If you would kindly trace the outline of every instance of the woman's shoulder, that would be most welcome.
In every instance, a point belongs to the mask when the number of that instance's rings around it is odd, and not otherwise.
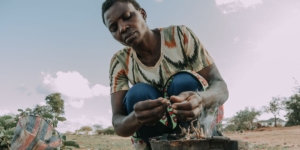
[[[158,28],[158,29],[162,31],[165,30],[171,30],[177,28],[183,29],[188,27],[185,25],[170,25],[170,26]]]
[[[124,57],[124,58],[128,57],[128,54],[129,56],[131,52],[131,48],[129,47],[124,47],[124,48],[116,52],[113,57],[116,57],[120,58]]]
[[[183,25],[170,25],[170,26],[162,28],[159,28],[159,30],[163,33],[165,40],[171,40],[177,37],[178,39],[178,36],[183,36],[184,34],[185,33],[186,33],[189,28],[187,26]]]
[[[165,33],[171,33],[171,34],[179,30],[186,30],[188,27],[184,25],[170,25],[170,26],[159,28],[158,27],[159,30],[164,32]]]
[[[128,47],[124,47],[124,48],[118,51],[113,55],[111,59],[111,65],[112,63],[112,62],[125,63],[128,58],[129,56],[130,58],[132,51],[131,53],[132,49],[133,48]]]

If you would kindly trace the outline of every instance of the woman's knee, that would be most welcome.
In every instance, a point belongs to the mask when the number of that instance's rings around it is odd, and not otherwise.
[[[176,75],[175,76],[168,88],[167,93],[168,91],[168,95],[177,95],[181,93],[181,92],[188,91],[200,91],[204,89],[196,77],[191,74],[187,73],[180,73]]]
[[[152,86],[148,84],[143,83],[139,83],[134,85],[128,90],[128,91],[126,94],[124,99],[123,102],[126,107],[128,113],[129,113],[134,110],[133,109],[134,104],[140,101],[142,101],[150,99],[156,99],[161,96],[160,92],[155,88]]]

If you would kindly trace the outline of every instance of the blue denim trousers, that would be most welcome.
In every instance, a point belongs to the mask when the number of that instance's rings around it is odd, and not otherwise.
[[[123,103],[126,109],[128,114],[132,112],[133,111],[133,107],[137,102],[151,99],[152,100],[156,99],[160,97],[163,97],[163,93],[149,84],[142,83],[138,83],[138,84],[133,85],[130,89],[126,94],[123,100]],[[189,91],[203,91],[203,87],[196,78],[192,75],[188,73],[179,73],[175,75],[172,81],[169,85],[167,89],[167,94],[171,96],[174,95],[178,95],[182,92]],[[178,126],[174,129],[168,127],[160,122],[159,122],[154,126],[142,126],[139,130],[138,128],[137,134],[142,140],[148,144],[149,144],[149,138],[159,136],[165,133],[176,133],[180,132],[180,130]],[[189,122],[182,122],[178,121],[178,123],[182,126],[186,126],[183,124],[188,124],[189,126]]]

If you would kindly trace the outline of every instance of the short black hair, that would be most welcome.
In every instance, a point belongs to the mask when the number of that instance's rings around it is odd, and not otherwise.
[[[105,0],[105,2],[103,2],[102,7],[102,18],[104,25],[105,23],[104,18],[104,14],[111,6],[117,2],[131,3],[135,8],[137,10],[141,9],[141,8],[138,2],[135,1],[137,0]]]

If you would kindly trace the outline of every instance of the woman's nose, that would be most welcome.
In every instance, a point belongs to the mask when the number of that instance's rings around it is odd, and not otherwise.
[[[122,33],[126,32],[126,31],[129,27],[129,25],[125,23],[120,23],[119,28],[120,26],[119,30],[121,34]]]

